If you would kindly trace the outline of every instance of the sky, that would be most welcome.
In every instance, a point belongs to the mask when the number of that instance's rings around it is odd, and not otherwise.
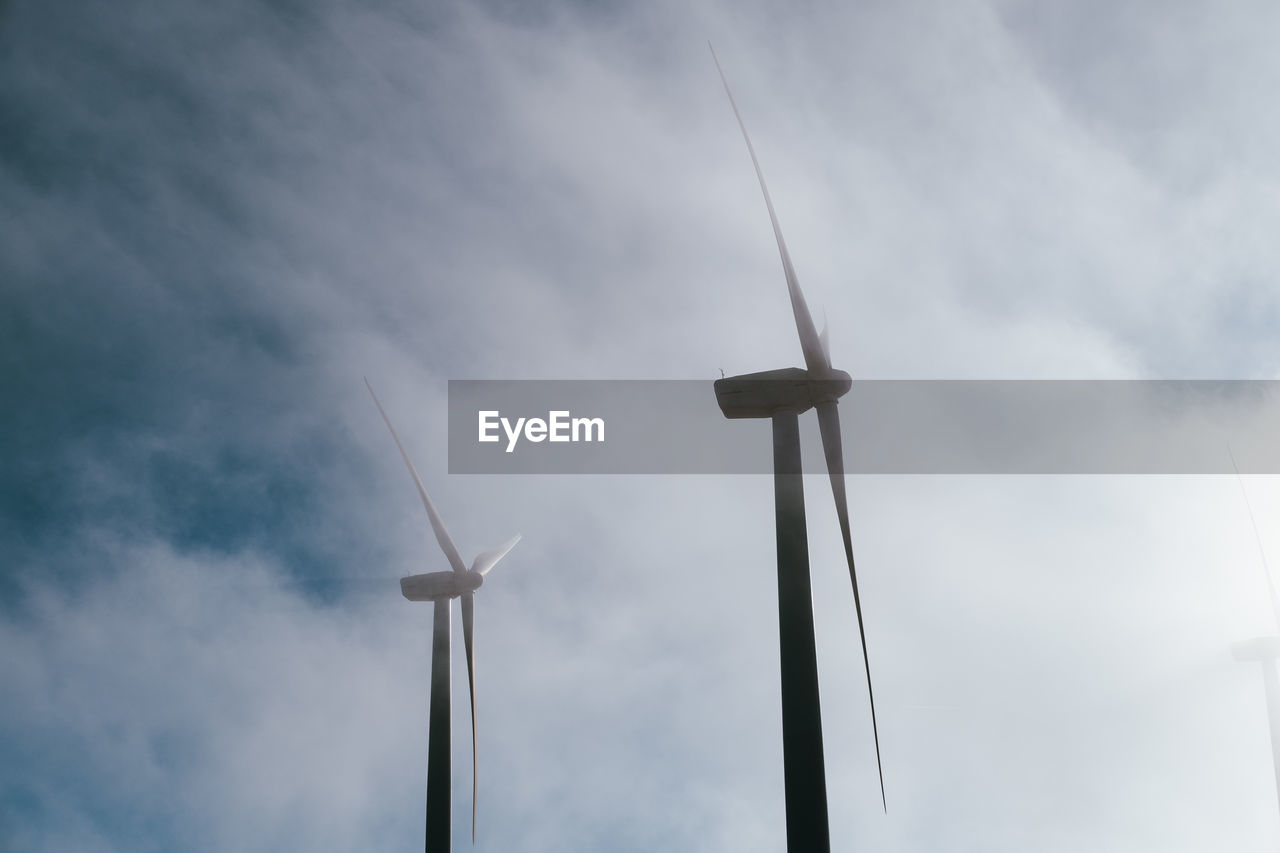
[[[1265,2],[692,2],[283,2],[0,4],[0,811],[0,848],[16,851],[417,850],[424,816],[430,609],[401,599],[397,578],[447,566],[361,377],[372,381],[465,558],[523,533],[476,596],[480,850],[776,850],[784,847],[772,490],[768,476],[449,475],[446,388],[449,379],[706,379],[731,374],[799,365],[801,358],[766,210],[706,44],[712,41],[749,127],[810,306],[829,321],[833,361],[858,379],[1277,379],[1280,314],[1280,122],[1269,101],[1280,84],[1280,10]],[[852,476],[850,507],[877,702],[888,811],[882,811],[852,598],[826,478],[806,481],[833,849],[893,851],[1274,851],[1280,823],[1259,671],[1232,659],[1231,643],[1276,631],[1241,483],[1228,476]],[[461,657],[454,653],[454,849],[467,849],[471,786]],[[1244,477],[1265,554],[1280,555],[1280,482]]]

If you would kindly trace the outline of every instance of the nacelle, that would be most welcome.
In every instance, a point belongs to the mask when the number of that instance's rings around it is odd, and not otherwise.
[[[483,578],[479,573],[472,571],[461,573],[450,571],[443,571],[405,577],[401,579],[402,594],[407,599],[413,601],[432,601],[443,598],[452,599],[479,588],[483,583]]]
[[[771,418],[777,411],[790,410],[800,414],[819,403],[836,400],[851,389],[852,379],[845,371],[833,370],[819,377],[812,376],[808,371],[798,368],[787,368],[725,378],[715,381],[715,391],[718,403],[725,417],[730,419],[749,418]]]
[[[1233,656],[1239,661],[1259,661],[1274,660],[1280,657],[1280,637],[1274,636],[1266,636],[1233,644],[1232,649]]]

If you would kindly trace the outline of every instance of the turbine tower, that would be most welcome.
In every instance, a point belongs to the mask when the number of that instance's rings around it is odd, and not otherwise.
[[[1277,661],[1280,657],[1280,637],[1272,635],[1253,639],[1233,644],[1232,653],[1237,661],[1258,663],[1262,673],[1269,726],[1274,771],[1276,776],[1277,796],[1280,801],[1280,680],[1277,675]]]
[[[400,579],[402,593],[409,601],[432,601],[434,605],[429,723],[425,853],[449,853],[451,846],[451,727],[450,600],[460,597],[470,702],[473,754],[472,841],[475,842],[478,757],[476,718],[473,636],[474,632],[474,592],[483,584],[485,575],[521,538],[518,534],[500,546],[477,555],[469,570],[465,565],[386,413],[366,378],[366,385],[408,468],[428,516],[437,540],[450,565],[450,570],[414,575]]]
[[[1271,635],[1251,639],[1233,644],[1232,653],[1237,661],[1258,663],[1261,670],[1268,716],[1269,728],[1277,797],[1280,805],[1280,679],[1277,674],[1277,662],[1280,658],[1280,636]],[[1280,601],[1245,486],[1233,453],[1228,448],[1235,474],[1243,496],[1258,547],[1262,568],[1267,585],[1271,607],[1276,626],[1280,630]]]
[[[825,326],[821,335],[816,331],[791,261],[756,154],[713,48],[712,54],[756,171],[777,243],[806,368],[787,368],[724,378],[714,382],[717,401],[726,418],[769,418],[772,422],[774,469],[785,790],[788,849],[794,851],[825,851],[830,849],[815,638],[808,554],[798,416],[812,407],[816,412],[852,586],[866,675],[882,800],[887,811],[874,702],[859,588],[852,551],[837,400],[852,388],[850,375],[831,366]]]

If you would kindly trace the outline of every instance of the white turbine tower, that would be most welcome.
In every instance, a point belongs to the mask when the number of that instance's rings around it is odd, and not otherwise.
[[[483,584],[485,575],[521,538],[518,534],[498,547],[479,554],[467,568],[426,491],[391,422],[366,378],[366,385],[408,468],[428,516],[437,540],[450,565],[450,570],[413,575],[401,579],[402,594],[410,601],[433,601],[434,608],[428,754],[428,772],[425,853],[448,853],[451,845],[451,778],[450,651],[450,600],[460,597],[470,702],[473,755],[472,841],[475,842],[478,759],[474,665],[474,593]]]
[[[1258,663],[1262,673],[1268,717],[1273,763],[1278,801],[1280,801],[1280,679],[1277,674],[1277,662],[1280,658],[1280,635],[1273,634],[1236,643],[1232,647],[1233,654],[1237,661]],[[1277,630],[1280,630],[1280,600],[1248,495],[1233,453],[1227,448],[1243,496],[1258,547],[1262,568],[1266,582],[1273,616]]]

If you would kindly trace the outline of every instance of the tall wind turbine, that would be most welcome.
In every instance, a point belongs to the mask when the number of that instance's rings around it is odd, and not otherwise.
[[[518,534],[499,547],[477,554],[469,570],[465,565],[385,411],[366,379],[366,385],[408,468],[428,516],[437,540],[452,570],[413,575],[401,579],[402,594],[410,601],[433,601],[434,605],[429,726],[425,853],[448,853],[451,846],[451,735],[450,600],[460,597],[470,703],[473,752],[472,842],[475,842],[478,759],[476,719],[473,635],[474,631],[474,592],[483,584],[485,575],[521,538]]]
[[[713,48],[712,54],[756,171],[777,243],[806,368],[788,368],[723,378],[715,382],[716,399],[726,418],[769,418],[772,422],[774,463],[785,785],[788,848],[793,851],[830,849],[815,639],[804,505],[798,415],[815,407],[850,576],[864,660],[883,806],[887,807],[862,609],[851,543],[837,400],[852,388],[849,373],[832,368],[825,329],[818,334],[800,288],[757,157]]]
[[[1232,651],[1237,661],[1258,663],[1262,673],[1268,716],[1273,763],[1276,780],[1277,799],[1280,803],[1280,679],[1277,674],[1277,662],[1280,658],[1280,636],[1270,635],[1251,639],[1233,644]],[[1258,547],[1262,568],[1266,581],[1273,615],[1277,629],[1280,630],[1280,601],[1248,496],[1233,453],[1228,449],[1235,473],[1244,499]]]

